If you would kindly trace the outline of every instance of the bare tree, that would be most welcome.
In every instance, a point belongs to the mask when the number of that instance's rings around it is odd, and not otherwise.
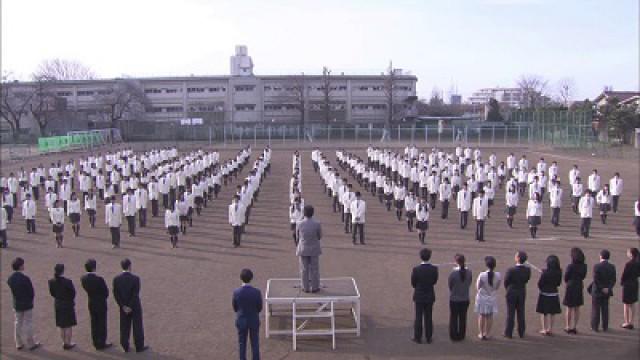
[[[572,99],[575,94],[575,81],[571,78],[562,78],[558,83],[558,99],[564,106],[568,108]]]
[[[306,112],[308,105],[307,81],[304,72],[301,75],[293,76],[292,79],[285,84],[285,98],[289,101],[293,102],[300,114],[300,120],[299,124],[303,132],[303,136],[312,142],[313,140],[306,126]]]
[[[331,117],[331,109],[332,103],[331,99],[332,87],[332,83],[331,70],[325,66],[322,73],[322,85],[323,101],[322,106],[324,118],[327,127],[330,123]]]
[[[538,108],[543,106],[544,94],[546,90],[548,82],[538,75],[522,75],[517,82],[517,85],[520,90],[522,95],[521,104],[521,108]]]
[[[397,79],[396,71],[394,69],[391,61],[390,61],[384,81],[383,87],[385,95],[387,110],[387,115],[383,132],[380,142],[390,140],[390,135],[391,127],[395,119],[395,91]]]
[[[12,84],[10,74],[6,73],[2,77],[2,82],[0,86],[0,117],[7,122],[11,130],[14,140],[17,139],[21,129],[21,119],[29,112],[29,106],[34,95],[34,91],[29,88],[20,88],[18,84]]]
[[[87,66],[77,61],[58,59],[50,59],[42,62],[34,73],[34,77],[46,77],[55,80],[88,80],[93,79],[96,77],[94,72]]]
[[[34,93],[29,108],[31,114],[38,124],[41,136],[45,135],[46,128],[49,122],[52,112],[59,110],[63,107],[64,99],[57,96],[54,89],[56,79],[46,75],[35,75],[34,73],[33,80],[35,84],[34,89]]]
[[[116,128],[120,120],[122,120],[126,117],[132,118],[140,114],[144,113],[145,109],[149,102],[141,86],[135,80],[129,79],[118,79],[108,88],[95,96],[95,100],[99,112],[105,119],[111,123],[111,127]]]

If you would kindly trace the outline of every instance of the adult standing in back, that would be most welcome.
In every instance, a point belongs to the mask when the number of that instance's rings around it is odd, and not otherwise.
[[[427,343],[431,344],[432,340],[433,327],[432,316],[433,305],[435,301],[435,292],[434,287],[438,280],[438,268],[430,263],[430,259],[432,253],[430,249],[425,248],[420,251],[421,264],[413,268],[411,276],[411,284],[414,289],[413,300],[415,304],[414,336],[411,340],[417,343],[422,343],[423,325]]]
[[[120,342],[122,347],[125,352],[129,352],[129,341],[131,329],[133,326],[133,334],[135,347],[137,352],[142,352],[148,349],[144,341],[144,334],[141,302],[139,295],[141,284],[139,277],[131,273],[131,262],[128,258],[121,261],[122,273],[116,276],[113,281],[113,289],[114,297],[120,309]]]
[[[296,229],[298,241],[296,254],[299,258],[301,278],[301,287],[304,292],[310,292],[314,293],[320,291],[319,257],[322,252],[320,241],[322,237],[322,232],[320,223],[313,219],[314,209],[312,205],[305,205],[303,211],[304,215],[304,219],[298,224]]]
[[[87,293],[88,301],[88,306],[91,324],[91,335],[93,344],[96,350],[103,350],[112,346],[112,344],[106,342],[107,336],[107,299],[109,295],[109,290],[105,281],[102,277],[96,274],[96,270],[97,264],[95,259],[89,259],[85,264],[85,269],[87,273],[81,277],[81,282],[82,286]]]
[[[29,277],[24,274],[24,260],[19,257],[13,260],[12,264],[12,268],[14,272],[9,278],[7,282],[11,290],[13,298],[13,305],[15,316],[15,340],[17,349],[22,350],[26,344],[28,350],[34,350],[41,346],[34,338],[33,323],[34,291],[32,283]]]
[[[634,329],[634,310],[635,304],[638,300],[638,292],[639,288],[638,279],[640,276],[640,251],[636,248],[629,248],[627,251],[627,255],[630,259],[625,265],[620,281],[623,289],[623,297],[622,295],[624,322],[621,327],[630,330]]]
[[[72,342],[72,328],[77,325],[75,309],[75,299],[76,293],[75,288],[71,280],[63,276],[64,274],[64,264],[56,264],[54,268],[54,278],[49,280],[49,290],[50,294],[55,300],[54,304],[55,314],[55,321],[56,325],[61,331],[61,337],[63,341],[63,350],[71,350],[77,345]]]
[[[516,265],[508,269],[505,275],[504,286],[506,290],[507,318],[504,336],[508,338],[512,338],[516,317],[517,315],[518,331],[519,338],[523,338],[525,333],[525,310],[526,286],[531,276],[531,271],[529,267],[525,265],[527,258],[526,252],[522,251],[518,251],[515,256]]]
[[[614,265],[609,262],[610,254],[608,250],[605,249],[600,252],[600,262],[593,266],[593,283],[589,286],[592,297],[592,304],[591,327],[594,332],[599,332],[600,320],[602,320],[602,330],[606,332],[608,330],[609,310],[609,300],[613,295],[612,290],[616,281],[616,270]]]
[[[583,282],[587,273],[587,267],[584,254],[580,248],[571,248],[571,262],[567,267],[564,276],[564,281],[566,285],[565,295],[562,303],[567,307],[565,332],[569,334],[577,334],[577,324],[579,320],[580,312],[580,307],[584,305],[583,286]]]
[[[464,340],[466,333],[467,312],[469,305],[469,290],[473,276],[471,270],[466,268],[464,255],[456,253],[455,258],[456,267],[449,276],[448,282],[450,293],[450,336],[451,340],[456,341]]]
[[[494,314],[498,312],[497,301],[496,294],[500,287],[501,279],[501,273],[495,272],[496,262],[495,258],[489,255],[484,259],[487,270],[480,274],[476,282],[476,287],[477,291],[475,305],[475,312],[478,313],[478,323],[479,331],[478,338],[482,340],[488,340],[490,336]]]
[[[234,291],[232,300],[232,304],[236,317],[236,327],[238,332],[239,360],[246,360],[246,353],[247,337],[249,337],[251,344],[252,360],[260,360],[259,341],[259,326],[260,328],[259,314],[262,310],[263,304],[260,290],[251,286],[250,283],[253,278],[253,272],[249,269],[243,269],[240,275],[243,285]]]

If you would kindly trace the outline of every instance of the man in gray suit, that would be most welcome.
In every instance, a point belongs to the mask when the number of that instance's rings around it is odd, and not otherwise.
[[[303,210],[304,216],[304,220],[299,223],[296,230],[299,241],[297,246],[296,255],[299,256],[302,287],[303,292],[310,292],[314,293],[320,291],[319,256],[322,252],[320,244],[320,240],[322,236],[321,227],[320,223],[312,219],[314,213],[314,209],[311,205],[306,205]]]

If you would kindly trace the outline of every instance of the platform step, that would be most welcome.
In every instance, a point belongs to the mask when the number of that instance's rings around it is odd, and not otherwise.
[[[296,312],[295,318],[330,318],[334,316],[334,312],[328,311],[330,312],[316,312],[302,313]]]

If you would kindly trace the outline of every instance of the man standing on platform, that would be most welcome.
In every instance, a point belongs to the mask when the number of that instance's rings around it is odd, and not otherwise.
[[[319,259],[322,252],[320,242],[322,235],[321,227],[320,223],[312,219],[314,212],[314,208],[310,205],[306,205],[303,210],[304,218],[297,226],[297,232],[298,242],[296,254],[299,258],[301,277],[301,287],[304,292],[318,292],[320,289]]]

